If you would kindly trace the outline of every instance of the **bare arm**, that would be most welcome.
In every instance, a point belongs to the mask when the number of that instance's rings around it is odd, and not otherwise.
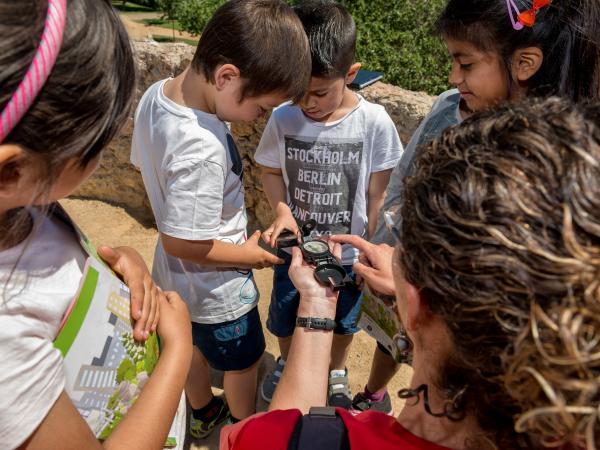
[[[368,219],[368,238],[371,239],[377,228],[377,222],[380,210],[383,206],[385,196],[385,192],[392,172],[392,168],[387,170],[371,173],[368,191],[367,215]]]
[[[52,407],[40,425],[22,446],[18,450],[67,450],[100,449],[122,450],[162,449],[179,402],[191,361],[191,333],[188,311],[182,300],[175,293],[165,293],[160,300],[161,315],[158,330],[163,346],[163,350],[153,373],[136,402],[110,436],[103,444],[96,440],[90,429],[64,391]]]
[[[298,408],[304,413],[308,412],[311,406],[325,406],[331,347],[333,339],[333,331],[313,330],[297,326],[293,334],[291,346],[285,368],[268,410]],[[300,249],[294,246],[289,274],[300,295],[300,302],[297,315],[301,317],[313,317],[335,319],[337,296],[332,290],[321,285],[314,279],[314,268],[308,265],[303,259]],[[335,249],[336,257],[341,255],[341,247],[337,244]]]
[[[287,203],[287,190],[283,178],[281,169],[267,167],[260,165],[262,174],[261,178],[264,190],[270,205],[275,213],[276,217],[274,221],[271,225],[263,234],[263,238],[271,247],[275,247],[277,237],[285,228],[295,233],[298,233],[298,227],[296,222]]]
[[[257,230],[243,245],[237,245],[217,240],[210,240],[194,241],[181,239],[160,233],[160,238],[165,251],[171,255],[181,259],[191,261],[204,266],[220,267],[257,268],[269,267],[275,264],[280,264],[284,262],[281,259],[261,248],[257,243],[261,233]]]

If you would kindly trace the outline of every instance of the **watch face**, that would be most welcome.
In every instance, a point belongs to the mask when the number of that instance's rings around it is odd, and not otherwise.
[[[308,252],[314,254],[323,254],[328,252],[329,248],[328,244],[322,241],[317,240],[307,241],[307,242],[303,243],[303,249]]]

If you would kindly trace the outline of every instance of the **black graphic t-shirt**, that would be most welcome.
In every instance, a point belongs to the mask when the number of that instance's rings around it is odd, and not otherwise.
[[[299,107],[289,104],[282,105],[273,112],[261,139],[255,158],[258,163],[268,167],[281,169],[287,190],[288,205],[297,221],[302,222],[311,218],[317,221],[316,234],[335,234],[348,233],[365,236],[368,222],[367,213],[368,190],[371,173],[393,168],[401,157],[402,146],[394,124],[382,106],[370,103],[361,98],[357,107],[340,120],[330,123],[319,123],[305,117]],[[346,245],[342,257],[344,264],[351,264],[356,256],[356,250]]]

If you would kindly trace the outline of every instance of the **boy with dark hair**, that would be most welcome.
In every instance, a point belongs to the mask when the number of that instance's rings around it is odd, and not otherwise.
[[[230,416],[232,423],[254,413],[257,369],[265,344],[257,306],[258,292],[250,269],[267,267],[283,261],[258,246],[259,231],[246,240],[246,216],[242,178],[242,162],[226,122],[253,120],[287,99],[300,98],[309,80],[310,55],[307,39],[299,20],[291,8],[279,0],[232,0],[220,7],[204,29],[191,65],[179,76],[154,83],[143,96],[136,112],[131,159],[140,168],[160,234],[154,258],[153,277],[163,289],[178,291],[187,302],[192,320],[194,355],[185,389],[192,408],[190,427],[192,437],[206,437],[218,423]],[[224,388],[228,404],[213,396],[209,380],[209,366],[224,371]]]
[[[297,232],[299,223],[313,218],[317,222],[316,233],[324,235],[350,233],[366,237],[374,232],[379,208],[382,204],[390,173],[402,155],[402,146],[395,126],[383,107],[368,102],[347,88],[358,72],[361,63],[354,63],[356,29],[352,17],[342,5],[331,0],[302,1],[295,9],[303,24],[309,40],[312,59],[312,75],[308,90],[298,104],[285,104],[274,111],[267,125],[255,156],[263,171],[262,179],[265,192],[276,214],[275,222],[263,233],[263,239],[274,248],[280,233],[285,229]],[[296,321],[299,296],[287,274],[290,260],[289,252],[280,251],[279,255],[287,264],[275,267],[274,281],[267,328],[278,337],[281,355],[273,372],[267,375],[261,384],[261,395],[267,402],[271,399],[284,367]],[[349,407],[351,400],[345,363],[360,310],[360,293],[357,288],[341,291],[337,305],[335,336],[332,347],[328,398],[329,405]],[[343,249],[342,261],[348,273],[352,273],[352,264],[358,256],[355,249],[347,246]]]

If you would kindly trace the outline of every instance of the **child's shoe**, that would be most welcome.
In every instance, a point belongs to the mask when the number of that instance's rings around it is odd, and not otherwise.
[[[389,415],[393,415],[393,412],[391,403],[391,399],[387,390],[381,399],[374,399],[365,392],[360,392],[356,394],[352,401],[352,405],[350,410],[351,414],[355,415],[368,410],[374,410]]]
[[[216,426],[229,418],[230,414],[228,406],[222,398],[218,397],[214,397],[211,403],[214,402],[209,411],[202,415],[193,412],[190,416],[190,433],[193,438],[198,439],[202,439],[208,436]]]
[[[348,381],[348,373],[347,368],[343,370],[331,370],[328,382],[328,400],[327,402],[328,406],[337,407],[348,409],[351,407],[352,399]]]
[[[260,392],[262,399],[267,402],[270,403],[274,394],[275,390],[280,379],[285,366],[285,360],[279,357],[276,365],[272,372],[266,375],[261,383]]]

